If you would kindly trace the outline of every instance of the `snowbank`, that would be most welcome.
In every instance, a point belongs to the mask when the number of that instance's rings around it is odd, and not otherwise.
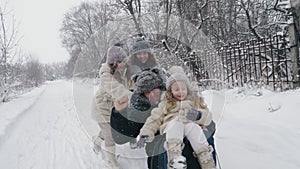
[[[299,155],[300,144],[299,141],[300,137],[299,130],[300,132],[299,118],[300,116],[298,108],[300,95],[300,89],[277,93],[267,90],[261,90],[261,95],[237,93],[235,90],[230,90],[226,92],[227,97],[226,101],[226,105],[222,120],[219,122],[215,139],[216,139],[217,150],[223,168],[241,168],[245,169],[256,168],[270,168],[274,169],[289,168],[300,168]]]
[[[17,120],[19,118],[24,114],[31,108],[42,93],[45,89],[47,85],[43,85],[27,93],[21,95],[17,98],[8,102],[1,103],[0,106],[0,110],[1,110],[0,114],[1,118],[0,119],[0,139],[5,135],[8,128],[14,124]]]

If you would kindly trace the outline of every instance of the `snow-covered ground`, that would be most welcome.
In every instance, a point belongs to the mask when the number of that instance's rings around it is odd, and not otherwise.
[[[91,82],[80,83],[68,81],[53,81],[44,85],[7,103],[0,103],[0,169],[42,169],[46,168],[65,169],[106,169],[102,155],[95,155],[92,149],[91,136],[96,134],[99,130],[95,122],[91,120],[89,115],[92,95],[95,90]],[[300,160],[296,159],[300,156],[300,122],[300,112],[297,107],[300,103],[300,89],[279,93],[261,89],[262,96],[255,96],[257,91],[246,90],[242,92],[236,89],[226,91],[204,91],[205,100],[211,108],[214,114],[214,118],[217,123],[216,144],[219,159],[222,169],[251,169],[255,168],[272,169],[296,169],[300,168]],[[146,168],[145,154],[143,150],[130,150],[127,144],[118,147],[117,152],[120,156],[119,161],[125,169],[142,169]]]
[[[102,159],[94,154],[91,148],[91,144],[88,138],[82,130],[76,115],[72,97],[72,86],[71,82],[57,81],[45,85],[19,98],[0,105],[0,112],[1,120],[7,120],[5,124],[1,123],[1,133],[5,133],[0,137],[0,169],[44,169],[48,168],[67,169],[99,168],[105,164]],[[16,114],[13,118],[10,114],[12,113]]]

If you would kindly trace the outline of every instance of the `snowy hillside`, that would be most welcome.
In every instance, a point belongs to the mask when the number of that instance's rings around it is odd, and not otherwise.
[[[89,138],[98,132],[98,127],[89,117],[90,104],[94,89],[91,82],[80,83],[68,81],[53,81],[35,90],[7,103],[0,103],[0,168],[7,169],[40,169],[45,168],[66,169],[70,168],[75,169],[107,169],[101,155],[95,155],[92,150],[92,144]],[[300,116],[298,108],[300,104],[300,90],[296,90],[279,93],[272,92],[267,90],[262,90],[262,96],[255,96],[255,91],[246,91],[241,93],[236,89],[221,92],[211,91],[204,91],[205,100],[211,108],[218,126],[215,137],[217,150],[222,169],[251,169],[255,168],[274,169],[296,169],[300,168],[300,162],[298,158],[300,154],[300,126],[298,122]],[[145,154],[143,150],[130,150],[126,144],[118,147],[119,160],[125,169],[135,168],[140,169],[146,168]]]

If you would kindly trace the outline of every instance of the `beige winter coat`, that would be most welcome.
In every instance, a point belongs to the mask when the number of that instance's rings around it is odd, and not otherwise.
[[[92,118],[98,122],[98,123],[105,122],[109,122],[110,118],[111,111],[114,105],[114,101],[118,98],[123,97],[121,96],[126,96],[130,97],[131,93],[129,90],[132,86],[132,85],[131,81],[124,80],[124,84],[122,84],[116,80],[114,76],[110,73],[110,69],[108,64],[104,63],[101,67],[99,72],[100,80],[100,84],[98,89],[93,99],[92,108]]]
[[[169,112],[167,112],[166,107],[166,101],[162,100],[159,104],[157,108],[155,108],[151,111],[151,115],[147,118],[146,122],[140,131],[140,136],[144,135],[149,136],[150,140],[154,138],[154,134],[159,130],[162,135],[166,126],[171,120],[176,119],[185,123],[192,122],[186,118],[186,115],[189,110],[193,108],[200,110],[202,113],[202,115],[200,119],[194,122],[200,125],[202,125],[206,126],[210,124],[212,120],[212,116],[211,111],[210,113],[208,109],[201,109],[193,107],[192,106],[193,104],[191,100],[178,101],[176,107]],[[163,99],[164,95],[162,95]]]

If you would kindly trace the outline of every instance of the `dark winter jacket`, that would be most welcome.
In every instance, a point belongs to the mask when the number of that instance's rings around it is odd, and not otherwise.
[[[130,101],[130,105],[125,109],[120,112],[116,111],[114,107],[112,110],[111,116],[111,120],[112,134],[113,138],[117,144],[122,144],[126,143],[135,138],[138,136],[140,130],[144,124],[146,120],[150,115],[152,110],[155,106],[151,104],[147,98],[142,94],[134,93],[131,98]]]

